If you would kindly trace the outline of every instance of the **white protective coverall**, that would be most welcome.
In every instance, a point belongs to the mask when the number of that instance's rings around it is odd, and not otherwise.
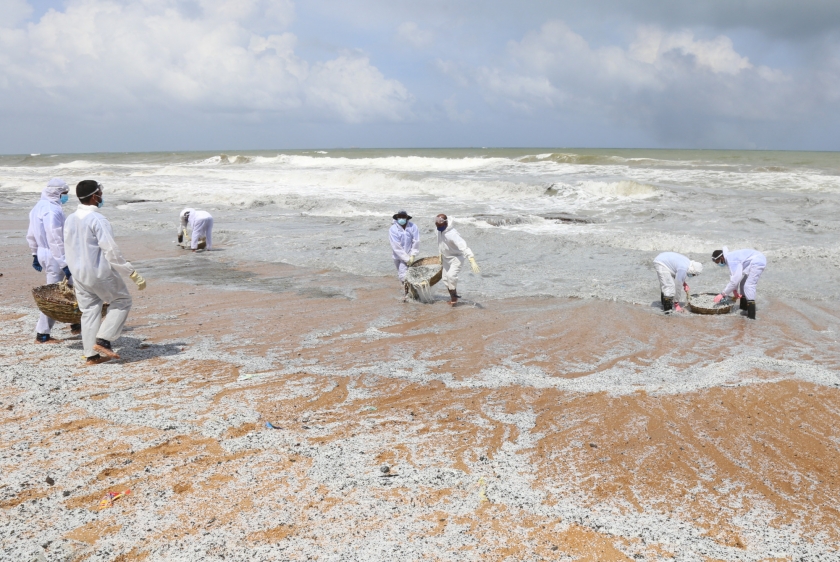
[[[180,220],[179,235],[185,227],[191,232],[191,249],[195,250],[200,239],[206,239],[206,249],[212,249],[212,238],[213,218],[208,212],[187,208],[180,212]]]
[[[442,279],[448,290],[456,290],[458,275],[465,259],[474,257],[473,253],[464,240],[454,228],[454,219],[451,217],[447,217],[447,228],[442,232],[437,230],[439,252],[442,260]]]
[[[731,275],[730,280],[722,294],[727,295],[737,289],[748,300],[755,300],[757,283],[767,264],[766,257],[761,253],[752,249],[744,249],[731,252],[724,246],[722,250]]]
[[[392,225],[389,230],[389,237],[392,250],[392,256],[397,269],[400,282],[404,282],[406,277],[408,267],[407,262],[411,256],[416,256],[419,252],[419,229],[413,222],[408,221],[404,229],[394,220]]]
[[[65,217],[60,204],[60,195],[69,189],[62,179],[54,178],[42,192],[40,200],[30,212],[28,233],[26,238],[33,255],[37,256],[39,263],[46,272],[46,284],[52,284],[63,280],[65,276],[62,270],[66,266],[63,229],[65,221]],[[49,334],[56,321],[41,312],[36,328],[38,334]]]
[[[85,356],[90,357],[96,355],[93,349],[97,338],[113,341],[119,339],[132,304],[132,299],[120,274],[130,276],[134,271],[133,266],[124,259],[114,239],[112,229],[108,220],[100,214],[94,206],[80,204],[77,210],[67,218],[64,230],[66,258],[73,276],[78,304],[82,314],[82,336]],[[101,319],[102,304],[106,302],[110,304],[105,320]]]
[[[674,252],[663,252],[656,257],[653,264],[659,280],[661,293],[666,297],[680,301],[677,297],[683,289],[683,284],[688,275],[698,275],[702,270],[702,264],[696,261],[692,261],[687,257],[681,254]]]

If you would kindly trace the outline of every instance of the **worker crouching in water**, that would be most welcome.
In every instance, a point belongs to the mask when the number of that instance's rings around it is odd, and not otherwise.
[[[715,250],[712,255],[713,261],[721,267],[728,266],[730,273],[730,281],[722,292],[714,298],[716,304],[725,298],[729,293],[733,293],[734,298],[740,300],[740,309],[747,311],[748,318],[756,319],[756,307],[755,303],[757,284],[767,264],[766,257],[761,253],[752,249],[744,249],[731,252],[725,246],[720,250]]]
[[[64,230],[64,236],[67,262],[74,275],[76,298],[82,314],[82,339],[88,366],[120,358],[112,349],[111,342],[120,336],[132,304],[132,299],[120,273],[129,276],[136,284],[139,290],[145,289],[145,281],[122,255],[115,241],[110,223],[96,210],[103,206],[103,188],[97,181],[85,180],[76,185],[76,194],[80,201],[78,209],[66,219]],[[101,315],[103,303],[109,303],[109,309],[103,322]]]
[[[208,212],[187,208],[180,212],[180,221],[178,235],[178,242],[181,244],[188,229],[191,233],[191,244],[190,246],[192,251],[207,249],[208,250],[212,248],[212,238],[213,218]]]
[[[71,275],[65,258],[64,237],[64,229],[65,217],[61,207],[68,201],[69,187],[61,178],[52,178],[42,192],[40,200],[31,211],[27,240],[33,256],[32,267],[39,273],[46,269],[46,284],[53,284],[66,279],[72,286]],[[56,321],[41,312],[36,327],[36,343],[57,343],[61,341],[51,337],[51,330]],[[75,334],[80,333],[81,325],[73,324],[70,331]]]
[[[469,260],[473,273],[479,274],[480,270],[472,252],[463,239],[453,227],[453,221],[444,214],[438,214],[435,221],[438,238],[438,244],[442,266],[442,279],[450,294],[449,304],[453,306],[457,303],[459,296],[456,290],[459,272],[465,259]]]
[[[675,252],[663,252],[656,257],[653,264],[659,280],[661,293],[661,300],[664,312],[669,314],[672,310],[678,312],[683,312],[677,297],[681,288],[688,296],[690,289],[686,281],[686,277],[693,277],[702,273],[703,268],[701,263],[694,261],[683,255]]]
[[[389,230],[389,238],[392,250],[392,255],[397,271],[399,281],[404,284],[406,294],[408,294],[409,288],[405,282],[408,268],[414,261],[419,252],[419,229],[414,223],[410,222],[411,218],[405,210],[401,210],[392,217],[394,221]]]

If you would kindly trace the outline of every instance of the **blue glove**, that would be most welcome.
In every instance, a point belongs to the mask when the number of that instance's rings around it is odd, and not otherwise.
[[[33,261],[32,265],[34,269],[38,272],[42,272],[42,267],[39,263],[37,255],[33,255]]]
[[[71,275],[71,273],[69,269],[70,268],[66,266],[62,268],[62,270],[65,275],[66,279],[70,279]]]

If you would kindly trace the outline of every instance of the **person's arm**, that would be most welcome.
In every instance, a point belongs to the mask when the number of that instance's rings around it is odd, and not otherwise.
[[[391,246],[394,253],[399,259],[405,263],[409,262],[410,256],[405,251],[402,246],[400,236],[391,229],[389,229],[389,237]]]
[[[34,221],[31,212],[30,217],[30,221],[26,238],[31,251],[32,255],[37,255],[38,246],[37,241],[35,229],[36,227],[36,222]]]
[[[735,291],[738,287],[743,276],[743,271],[742,264],[739,264],[738,266],[732,274],[729,282],[726,287],[721,293],[725,296]]]
[[[45,215],[43,219],[47,242],[53,259],[57,261],[62,269],[67,267],[64,248],[63,225],[63,213],[60,218],[54,210]],[[62,213],[59,209],[57,212]]]
[[[123,275],[129,276],[135,271],[133,266],[122,256],[121,252],[114,239],[110,224],[104,217],[98,216],[97,220],[93,221],[92,226],[99,246],[102,250],[106,259],[114,270]]]
[[[474,254],[468,246],[464,239],[454,229],[446,233],[446,237],[453,243],[462,254],[468,258],[473,258]]]
[[[413,243],[410,252],[411,256],[415,256],[419,254],[419,248],[420,234],[419,229],[416,224],[411,224],[412,231]]]
[[[680,292],[685,290],[683,288],[687,274],[687,268],[678,268],[675,278],[675,299],[678,303],[679,301]]]

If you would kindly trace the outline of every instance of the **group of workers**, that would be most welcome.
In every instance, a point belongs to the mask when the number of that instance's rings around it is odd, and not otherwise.
[[[40,200],[31,211],[27,240],[33,256],[32,267],[39,272],[46,270],[47,285],[65,281],[74,288],[82,322],[71,326],[71,334],[81,334],[87,364],[93,365],[120,358],[110,343],[120,337],[133,301],[122,278],[127,275],[142,291],[146,286],[145,280],[123,256],[115,241],[109,221],[97,211],[104,203],[103,185],[92,179],[78,182],[75,192],[80,204],[77,210],[65,218],[62,207],[69,199],[69,187],[61,178],[52,178],[42,193]],[[717,304],[731,293],[751,320],[755,318],[755,299],[757,283],[766,265],[766,257],[755,250],[747,249],[731,252],[724,247],[713,252],[712,259],[718,266],[730,268],[730,282],[714,299]],[[457,293],[458,277],[464,262],[468,260],[473,272],[480,273],[474,254],[454,227],[454,219],[439,213],[434,220],[443,281],[449,293],[449,304],[454,306],[460,297]],[[690,289],[685,279],[702,273],[703,265],[675,252],[664,252],[654,259],[654,268],[659,278],[663,311],[682,311],[677,295],[681,288],[687,295]],[[408,295],[407,272],[419,254],[420,230],[404,209],[394,215],[389,237],[398,277]],[[194,251],[212,249],[213,216],[204,211],[187,208],[179,213],[178,242]],[[47,344],[61,342],[50,335],[55,320],[41,313],[36,326],[36,343]],[[104,303],[110,305],[103,321],[101,312]]]
[[[112,348],[111,342],[119,338],[132,305],[132,300],[122,276],[126,276],[134,282],[139,290],[145,289],[146,281],[123,256],[115,241],[110,223],[98,210],[104,205],[103,185],[93,180],[85,180],[78,183],[75,192],[80,204],[75,212],[65,218],[62,208],[69,200],[69,187],[61,178],[52,178],[42,192],[40,200],[31,211],[27,240],[33,257],[32,266],[38,272],[46,271],[46,283],[52,284],[64,281],[74,289],[78,307],[81,312],[81,324],[71,324],[71,334],[81,334],[87,365],[96,365],[120,357]],[[180,213],[179,242],[191,235],[191,247],[193,251],[211,248],[213,220],[208,212],[186,209]],[[36,343],[46,344],[61,343],[50,335],[56,321],[41,312],[36,328]],[[110,305],[103,320],[102,309],[104,303]]]
[[[468,260],[474,273],[480,273],[480,269],[470,248],[453,226],[454,220],[444,214],[438,214],[435,218],[439,256],[442,268],[442,280],[450,295],[448,303],[452,306],[456,305],[460,297],[457,293],[457,285],[459,273],[464,261]],[[413,263],[418,255],[420,238],[419,229],[404,209],[392,216],[394,222],[389,230],[389,235],[394,263],[396,267],[399,281],[404,284],[406,297],[410,289],[406,279],[408,269]]]

